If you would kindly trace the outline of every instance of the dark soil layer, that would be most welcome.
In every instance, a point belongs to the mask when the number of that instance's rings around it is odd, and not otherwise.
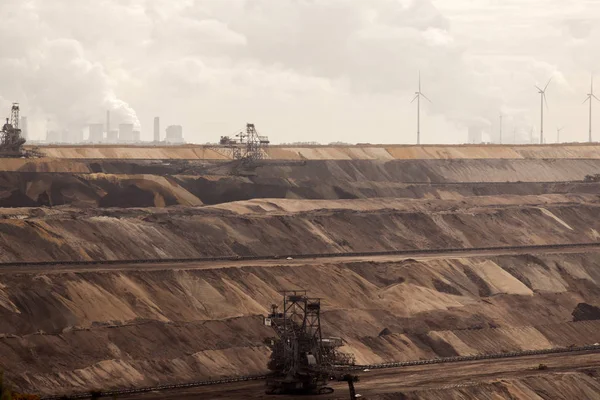
[[[228,162],[170,161],[78,161],[73,173],[69,170],[70,162],[64,161],[64,168],[55,167],[55,173],[36,170],[36,164],[26,164],[21,171],[0,171],[0,207],[46,206],[71,205],[79,207],[153,207],[157,206],[214,204],[259,198],[346,199],[387,197],[408,198],[455,198],[465,196],[514,195],[536,195],[554,193],[600,193],[600,183],[583,183],[584,176],[600,172],[600,161],[596,160],[396,160],[390,161],[368,160],[283,162],[269,161],[248,170],[240,170],[236,164]]]
[[[579,321],[596,320],[600,319],[600,308],[584,303],[579,303],[572,313],[574,321]]]

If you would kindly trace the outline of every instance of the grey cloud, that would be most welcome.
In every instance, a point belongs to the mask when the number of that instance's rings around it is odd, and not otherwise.
[[[592,50],[600,43],[600,33],[587,23],[600,13],[582,1],[573,1],[567,13],[563,1],[539,0],[531,2],[482,0],[476,4],[469,0],[102,0],[3,0],[0,4],[0,36],[0,74],[15,78],[0,80],[0,97],[22,101],[41,118],[49,116],[62,125],[83,124],[102,120],[104,108],[110,108],[123,120],[138,121],[147,124],[160,111],[189,128],[189,139],[211,126],[222,126],[226,121],[253,116],[268,121],[286,142],[308,133],[283,119],[314,120],[315,138],[326,141],[318,130],[323,123],[342,132],[360,135],[355,112],[345,118],[343,110],[356,110],[369,104],[359,122],[365,126],[387,123],[378,130],[407,132],[400,137],[377,133],[378,141],[411,140],[414,129],[413,108],[408,102],[416,88],[418,71],[422,71],[424,91],[434,102],[424,107],[424,113],[437,117],[436,127],[455,134],[449,141],[461,141],[456,132],[473,123],[493,127],[500,112],[507,113],[507,123],[531,126],[536,120],[537,102],[533,84],[556,76],[549,99],[553,106],[550,118],[562,119],[560,104],[584,89],[591,70],[600,60],[600,53]],[[384,116],[396,108],[399,115]],[[337,116],[329,118],[324,106]],[[268,109],[282,110],[269,116]],[[446,136],[439,134],[436,140],[446,140]]]
[[[43,1],[29,1],[4,3],[0,4],[0,16],[9,23],[0,25],[0,33],[3,38],[4,47],[0,53],[0,75],[4,77],[11,76],[11,80],[2,79],[0,87],[3,96],[24,103],[26,112],[40,120],[49,119],[54,127],[80,129],[108,109],[115,111],[115,120],[139,124],[135,111],[116,96],[111,80],[101,63],[90,58],[82,42],[94,41],[83,32],[99,32],[94,24],[83,25],[82,22],[91,17],[91,8],[83,7],[84,3],[91,7],[91,2],[56,2],[54,7]],[[77,18],[69,18],[74,9],[78,13]]]

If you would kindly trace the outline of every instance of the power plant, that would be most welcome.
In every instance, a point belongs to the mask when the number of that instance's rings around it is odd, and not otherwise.
[[[88,140],[92,143],[100,143],[104,142],[104,127],[101,123],[99,124],[91,124],[89,127],[89,138]]]
[[[48,129],[46,136],[45,143],[50,144],[82,144],[86,143],[95,144],[143,144],[142,136],[142,132],[137,125],[128,120],[124,122],[115,121],[110,110],[106,112],[106,119],[105,123],[95,122],[88,124],[86,128],[78,129],[78,126],[71,126],[67,128],[52,129]],[[167,127],[162,141],[161,142],[160,123],[160,117],[155,117],[153,123],[153,139],[151,143],[169,145],[176,145],[185,143],[183,132],[183,127],[180,125],[171,125]],[[26,132],[27,120],[23,116],[22,121],[23,130],[22,137]],[[88,132],[87,138],[84,138],[84,131]]]
[[[123,124],[119,124],[119,136],[118,138],[119,142],[133,142],[134,135],[133,134],[134,125],[129,123],[125,123]]]
[[[181,125],[172,125],[167,127],[166,131],[166,135],[165,142],[167,143],[176,144],[180,144],[184,142],[183,135],[183,129]]]

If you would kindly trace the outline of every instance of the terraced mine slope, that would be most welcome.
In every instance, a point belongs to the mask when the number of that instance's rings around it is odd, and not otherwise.
[[[14,208],[0,210],[0,260],[4,262],[59,260],[63,261],[192,258],[205,256],[250,255],[270,256],[287,254],[382,251],[409,249],[426,249],[594,242],[599,237],[600,221],[596,218],[600,209],[600,203],[597,195],[570,195],[471,197],[453,201],[390,199],[320,201],[278,200],[255,200],[201,208],[121,209],[100,209]]]
[[[275,333],[262,324],[262,317],[285,289],[303,288],[324,301],[323,325],[326,334],[345,338],[345,350],[353,353],[361,364],[570,347],[600,343],[600,246],[589,246],[600,238],[600,183],[584,182],[585,176],[600,173],[600,146],[567,146],[479,147],[475,146],[272,149],[271,160],[249,169],[229,162],[182,155],[202,148],[48,148],[46,154],[60,158],[0,161],[0,261],[4,263],[53,262],[57,265],[0,265],[0,367],[20,390],[50,394],[153,385],[249,374],[264,373],[269,352],[264,342]],[[533,377],[460,388],[431,387],[431,394],[405,387],[382,394],[382,399],[508,398],[506,392],[521,399],[546,387],[548,393],[579,393],[575,387],[597,388],[596,377],[575,371],[575,363],[555,377]],[[520,246],[548,245],[536,250],[499,250],[407,256],[288,259],[282,255]],[[61,265],[60,261],[142,260],[163,258],[164,264]],[[175,258],[262,256],[264,260],[169,262]],[[583,244],[569,249],[551,245]]]
[[[563,194],[574,193],[600,193],[600,183],[584,182],[586,175],[593,175],[600,171],[600,160],[414,160],[370,161],[366,160],[328,161],[313,160],[298,162],[265,161],[250,169],[239,169],[239,165],[233,162],[169,161],[138,161],[132,162],[99,160],[93,161],[23,161],[21,166],[0,164],[0,207],[26,207],[70,205],[81,208],[110,207],[128,208],[133,207],[197,206],[260,198],[314,199],[356,199],[390,197],[397,198],[454,199],[469,196]]]

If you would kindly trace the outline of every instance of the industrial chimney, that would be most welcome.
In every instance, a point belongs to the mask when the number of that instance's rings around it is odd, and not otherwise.
[[[159,141],[160,143],[160,121],[159,117],[155,117],[154,120],[154,142],[158,143]]]

